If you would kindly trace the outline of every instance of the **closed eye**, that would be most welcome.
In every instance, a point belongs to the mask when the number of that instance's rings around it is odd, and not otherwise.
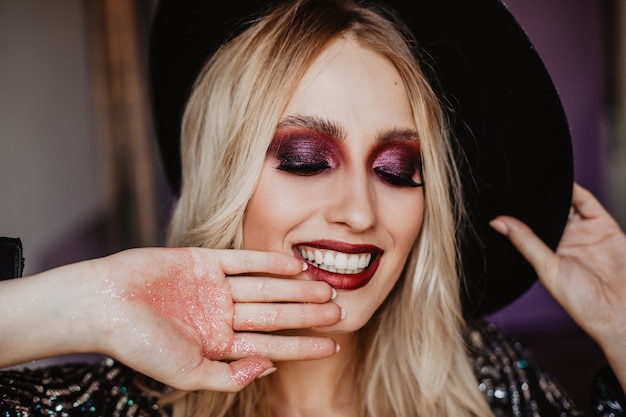
[[[301,176],[311,176],[323,173],[337,166],[341,153],[335,141],[331,138],[319,132],[304,128],[299,127],[295,128],[283,128],[278,130],[267,153],[274,157],[277,162],[276,169]]]
[[[276,168],[276,169],[302,176],[311,176],[319,174],[332,168],[328,161],[310,162],[306,162],[291,160],[281,160]]]
[[[385,169],[381,167],[372,168],[376,174],[384,181],[392,185],[402,187],[411,187],[415,188],[423,186],[423,182],[416,182],[414,179],[414,174],[397,174],[399,173],[385,171]]]
[[[381,180],[391,185],[401,187],[411,187],[415,188],[423,185],[421,173],[421,155],[419,142],[412,140],[385,142],[373,152],[371,165],[374,172]]]

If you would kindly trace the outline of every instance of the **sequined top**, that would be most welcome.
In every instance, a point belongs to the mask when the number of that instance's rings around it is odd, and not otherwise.
[[[94,363],[57,365],[43,368],[16,370],[5,370],[0,372],[0,417],[51,416],[55,417],[78,416],[147,417],[169,415],[168,410],[161,409],[157,403],[157,397],[147,393],[163,390],[163,386],[121,364],[109,357]],[[468,325],[466,337],[468,344],[468,355],[478,381],[478,387],[485,396],[495,415],[517,417],[554,416],[563,417],[584,415],[561,388],[546,372],[542,371],[522,345],[492,325],[482,322],[473,322]],[[626,417],[623,407],[626,403],[625,395],[610,370],[604,370],[596,379],[592,387],[593,403],[592,416],[613,417]]]

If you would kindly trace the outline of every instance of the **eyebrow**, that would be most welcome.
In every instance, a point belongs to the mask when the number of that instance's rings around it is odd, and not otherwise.
[[[327,136],[332,137],[341,142],[344,141],[347,135],[342,126],[334,122],[317,116],[298,114],[294,115],[288,116],[279,122],[278,128],[297,127],[305,128],[319,132]]]
[[[345,141],[347,134],[343,126],[333,121],[313,115],[296,114],[288,116],[281,120],[278,125],[278,129],[292,127],[300,127],[316,131],[328,136],[332,137],[341,142]],[[391,128],[379,132],[376,136],[377,142],[384,143],[399,141],[410,140],[419,141],[419,134],[415,129],[405,128]]]

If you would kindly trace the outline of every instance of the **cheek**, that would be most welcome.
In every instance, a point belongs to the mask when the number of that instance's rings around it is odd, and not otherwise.
[[[415,193],[411,192],[401,195],[381,199],[383,205],[381,208],[381,212],[385,213],[384,217],[385,227],[393,238],[396,250],[399,256],[405,257],[412,247],[422,227],[424,212],[424,203],[423,192],[420,191]]]
[[[423,192],[415,190],[403,190],[393,189],[387,186],[383,186],[378,190],[379,194],[380,224],[392,241],[391,246],[392,250],[387,250],[383,258],[386,267],[380,270],[381,274],[378,288],[376,290],[376,309],[380,306],[391,290],[396,285],[409,254],[420,232],[423,223],[424,203]]]
[[[256,189],[248,204],[244,218],[243,226],[244,244],[244,249],[282,251],[284,239],[289,231],[301,224],[307,217],[311,205],[307,203],[308,193],[304,192],[306,188],[299,186],[294,186],[293,182],[285,180],[286,174],[275,169],[266,162]]]

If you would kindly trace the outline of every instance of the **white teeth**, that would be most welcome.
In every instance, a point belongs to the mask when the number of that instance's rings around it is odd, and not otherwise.
[[[347,258],[348,263],[347,265],[347,269],[349,269],[354,270],[359,268],[359,263],[360,257],[358,256],[352,256]]]
[[[334,251],[300,247],[301,256],[307,261],[317,267],[334,273],[347,274],[354,274],[362,272],[370,263],[371,257],[371,253],[353,254],[348,254]]]
[[[348,259],[347,255],[343,253],[340,253],[336,255],[335,260],[335,267],[338,269],[346,269],[348,265]]]
[[[310,257],[307,259],[312,260],[313,260],[318,264],[322,264],[323,262],[324,257],[322,253],[319,249],[316,249],[314,253],[315,255],[314,257]]]

